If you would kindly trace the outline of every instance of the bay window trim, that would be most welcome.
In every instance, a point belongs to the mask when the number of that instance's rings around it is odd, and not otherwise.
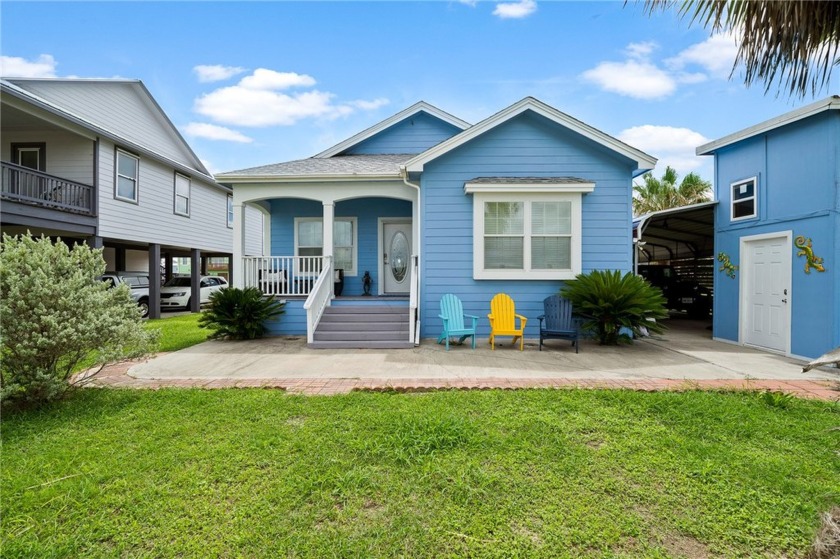
[[[571,191],[567,189],[548,192],[544,190],[526,192],[512,191],[511,185],[505,185],[507,190],[473,190],[473,279],[478,280],[570,280],[582,272],[582,195],[592,190],[583,190]],[[525,204],[525,225],[523,251],[523,269],[485,269],[485,228],[484,215],[486,202],[521,202]],[[535,236],[540,237],[546,236],[532,233],[531,206],[532,202],[571,202],[571,235],[561,235],[571,237],[570,256],[571,269],[532,269],[531,239]],[[476,186],[485,187],[489,185],[482,184]]]

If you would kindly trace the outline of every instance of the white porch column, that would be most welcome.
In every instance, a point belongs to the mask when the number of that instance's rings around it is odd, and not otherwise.
[[[262,254],[264,256],[271,256],[271,218],[269,213],[262,211],[261,215],[263,223],[263,231]]]
[[[334,202],[325,202],[323,204],[323,256],[328,256],[332,257],[334,252]]]
[[[244,271],[243,258],[245,255],[245,205],[234,202],[233,211],[234,209],[233,232],[233,277],[231,278],[233,287],[244,288]]]

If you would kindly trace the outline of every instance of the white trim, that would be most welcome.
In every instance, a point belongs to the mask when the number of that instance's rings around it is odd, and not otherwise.
[[[655,166],[657,159],[557,110],[531,97],[527,97],[451,138],[435,146],[406,162],[404,166],[408,173],[422,172],[425,164],[462,145],[489,130],[529,110],[542,116],[622,155],[636,162],[640,170],[652,170]]]
[[[582,194],[573,192],[556,194],[509,192],[505,194],[479,192],[474,195],[473,206],[473,279],[478,280],[568,280],[573,279],[582,271]],[[559,270],[530,270],[531,256],[530,252],[531,226],[531,202],[550,202],[563,201],[571,202],[571,269]],[[525,202],[525,230],[523,234],[525,241],[523,248],[524,269],[484,270],[484,202]]]
[[[354,268],[350,270],[345,269],[344,273],[345,277],[349,277],[357,276],[359,268],[358,255],[358,217],[335,216],[333,222],[343,221],[352,223],[353,231],[353,240],[352,255]],[[299,256],[298,228],[298,224],[302,222],[320,222],[322,225],[322,256],[324,256],[323,241],[326,236],[323,233],[323,217],[312,216],[314,217],[294,217],[294,224],[293,240],[294,244],[294,256]],[[333,255],[333,266],[335,266],[335,258]]]
[[[114,198],[118,200],[139,204],[139,185],[140,159],[138,156],[119,148],[115,148],[114,171]],[[136,174],[134,177],[120,174],[119,165],[121,155],[127,156],[135,161],[135,168]],[[134,181],[134,198],[119,195],[119,182],[120,176]]]
[[[736,222],[755,219],[759,216],[758,202],[759,204],[758,192],[759,184],[757,176],[731,182],[729,186],[730,210],[730,222]],[[749,201],[750,197],[735,201],[733,194],[734,187],[747,184],[751,182],[753,183],[753,194],[752,198],[753,204],[753,214],[739,217],[734,216],[735,203],[741,203]]]
[[[226,220],[227,228],[232,229],[234,225],[235,214],[234,210],[233,195],[234,194],[227,194],[226,207]]]
[[[840,109],[840,96],[835,95],[796,110],[784,114],[702,145],[696,148],[696,155],[709,155],[721,148],[738,142],[756,135],[764,133],[814,115],[827,110],[835,110]]]
[[[739,286],[738,335],[738,344],[759,349],[773,353],[782,353],[787,356],[791,356],[792,318],[793,295],[792,284],[792,230],[767,233],[740,237],[739,242],[740,271],[739,278]],[[746,332],[749,316],[747,305],[746,296],[752,271],[750,253],[747,249],[747,243],[784,237],[786,242],[789,266],[786,271],[787,298],[786,309],[787,336],[785,342],[785,347],[782,352],[775,351],[770,348],[746,343]]]
[[[386,224],[397,224],[408,225],[414,237],[413,219],[409,217],[379,217],[377,221],[377,272],[378,282],[377,293],[381,296],[385,294],[385,270],[383,258],[378,255],[384,254],[385,247],[384,246],[385,239],[384,228]],[[412,261],[413,266],[413,257],[417,255],[416,246],[416,241],[413,237],[411,241]]]
[[[421,101],[351,137],[314,156],[316,158],[327,158],[338,154],[372,137],[382,131],[420,112],[425,112],[437,118],[462,130],[468,129],[470,124],[423,101]]]
[[[401,178],[401,174],[397,172],[392,174],[369,175],[353,174],[294,175],[251,175],[219,174],[218,178],[226,183],[231,182],[238,184],[261,183],[299,183],[316,182],[320,183],[327,182],[350,182],[393,181]]]
[[[178,172],[174,172],[173,195],[173,211],[175,215],[186,217],[190,217],[191,211],[191,178],[188,176]],[[185,180],[187,184],[187,196],[178,195],[178,182],[179,178]],[[182,212],[178,211],[178,198],[186,198],[187,206],[186,212]]]
[[[595,183],[586,183],[570,182],[568,183],[559,182],[549,184],[543,183],[466,183],[464,189],[466,194],[481,193],[494,193],[496,192],[505,193],[588,193],[594,191],[595,187]]]

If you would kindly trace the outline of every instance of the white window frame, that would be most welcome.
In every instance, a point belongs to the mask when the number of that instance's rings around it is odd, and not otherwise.
[[[730,183],[729,198],[730,196],[730,221],[735,222],[746,220],[754,219],[758,217],[758,180],[756,175],[752,177],[740,180]],[[734,194],[735,188],[753,182],[753,193],[752,197],[735,200]],[[752,214],[739,217],[735,217],[735,206],[737,202],[739,204],[751,200],[753,201],[753,212]]]
[[[139,182],[140,158],[134,154],[118,148],[115,153],[114,182],[114,197],[116,199],[137,204],[139,203]],[[135,163],[136,176],[132,177],[127,175],[121,175],[119,171],[119,163],[121,155],[133,159]],[[134,197],[132,198],[119,195],[119,180],[122,177],[134,181]]]
[[[234,221],[235,217],[234,214],[233,195],[228,193],[226,204],[226,220],[227,228],[232,229],[234,225]]]
[[[191,210],[191,178],[185,175],[176,172],[174,178],[174,203],[173,210],[175,215],[189,217]],[[180,195],[178,191],[178,187],[179,179],[186,181],[187,192],[187,196]],[[185,198],[187,207],[186,212],[180,212],[178,209],[178,198]]]
[[[586,183],[535,185],[467,183],[465,192],[473,195],[473,277],[477,280],[573,280],[582,270],[582,197],[584,193],[594,191],[594,183]],[[571,269],[531,269],[531,202],[556,202],[567,201],[571,203]],[[484,269],[485,258],[484,241],[485,236],[484,209],[486,202],[523,202],[525,207],[525,225],[523,255],[523,269]]]
[[[334,217],[334,222],[350,222],[352,225],[352,234],[353,238],[352,253],[353,269],[344,269],[344,273],[345,277],[350,276],[356,276],[358,273],[358,217],[343,217]],[[299,225],[302,222],[317,222],[321,223],[323,228],[323,217],[299,217],[294,219],[294,252],[295,256],[299,256],[299,248],[300,248],[298,235]],[[333,255],[335,252],[335,245],[333,248]]]

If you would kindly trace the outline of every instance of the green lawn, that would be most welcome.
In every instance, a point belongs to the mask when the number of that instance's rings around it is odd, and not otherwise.
[[[159,351],[164,352],[176,351],[206,341],[212,330],[198,327],[198,320],[201,316],[200,312],[182,315],[165,317],[158,319],[151,319],[144,322],[144,328],[149,329],[157,329],[161,330]]]
[[[569,557],[802,557],[815,535],[819,513],[840,501],[839,410],[836,404],[795,400],[778,401],[747,393],[637,393],[628,391],[542,390],[391,394],[359,393],[330,397],[298,397],[271,390],[165,390],[157,391],[86,389],[49,408],[3,417],[1,537],[3,557]]]

